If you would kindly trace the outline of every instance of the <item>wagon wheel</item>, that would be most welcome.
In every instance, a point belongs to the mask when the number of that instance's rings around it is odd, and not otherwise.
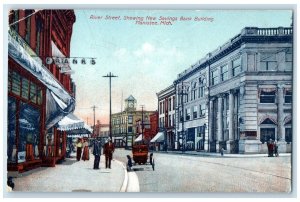
[[[154,157],[152,160],[152,166],[153,172],[155,170],[155,166]]]

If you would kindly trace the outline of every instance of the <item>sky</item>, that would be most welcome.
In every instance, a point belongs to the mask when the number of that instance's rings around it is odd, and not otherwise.
[[[292,11],[286,10],[104,10],[98,9],[96,10],[75,10],[76,20],[73,26],[73,32],[71,42],[71,57],[96,57],[96,65],[72,65],[73,72],[72,77],[77,86],[76,93],[76,108],[74,113],[91,125],[93,121],[93,113],[92,106],[96,106],[95,117],[102,123],[109,123],[109,79],[102,77],[110,72],[119,77],[112,78],[112,113],[120,112],[124,107],[124,100],[132,94],[137,100],[137,109],[141,109],[140,105],[144,105],[146,110],[157,110],[157,98],[156,93],[170,86],[180,73],[194,64],[207,54],[222,45],[241,32],[244,27],[290,27],[292,20]],[[136,24],[135,18],[139,19],[143,18],[143,22],[150,22],[147,16],[151,17],[153,23],[157,21],[158,25],[144,25]],[[190,20],[180,20],[181,17],[190,18]]]

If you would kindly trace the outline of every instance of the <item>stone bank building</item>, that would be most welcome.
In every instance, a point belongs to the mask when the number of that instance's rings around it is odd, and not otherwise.
[[[217,49],[209,53],[197,63],[178,75],[178,78],[174,81],[176,96],[176,128],[178,148],[186,150],[195,150],[213,152],[219,152],[222,147],[229,153],[267,153],[266,142],[270,139],[277,141],[279,152],[291,152],[292,134],[292,110],[293,44],[293,31],[291,27],[266,28],[246,27],[238,34]]]

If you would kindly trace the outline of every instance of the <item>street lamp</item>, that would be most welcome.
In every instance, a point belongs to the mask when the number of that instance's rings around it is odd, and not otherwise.
[[[110,100],[110,114],[109,129],[109,134],[111,141],[112,139],[112,131],[111,133],[112,129],[111,120],[111,114],[112,114],[111,110],[112,112],[111,107],[111,78],[116,77],[118,77],[114,75],[110,72],[108,72],[110,73],[105,76],[102,76],[110,79],[109,80],[109,86]]]

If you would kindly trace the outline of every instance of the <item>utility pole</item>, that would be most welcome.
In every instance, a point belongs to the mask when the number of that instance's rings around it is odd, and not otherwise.
[[[145,105],[141,105],[142,111],[142,125],[141,123],[142,127],[142,143],[144,139],[144,125],[143,114],[143,110]]]
[[[95,105],[91,107],[93,109],[94,119],[93,132],[93,136],[95,136],[95,110],[97,107]]]
[[[112,132],[111,117],[112,112],[111,109],[111,78],[116,77],[118,77],[114,75],[110,72],[108,72],[110,73],[105,76],[102,76],[110,79],[109,80],[109,86],[110,100],[110,115],[109,120],[110,118],[109,125],[109,132],[110,138],[112,141],[112,134],[111,130]]]
[[[181,129],[182,137],[182,152],[184,152],[185,143],[183,142],[187,140],[186,139],[185,134],[186,136],[184,129],[184,103],[183,96],[188,94],[186,93],[184,93],[184,84],[182,80],[181,85],[180,93],[181,97],[181,101],[182,115],[182,131]]]

